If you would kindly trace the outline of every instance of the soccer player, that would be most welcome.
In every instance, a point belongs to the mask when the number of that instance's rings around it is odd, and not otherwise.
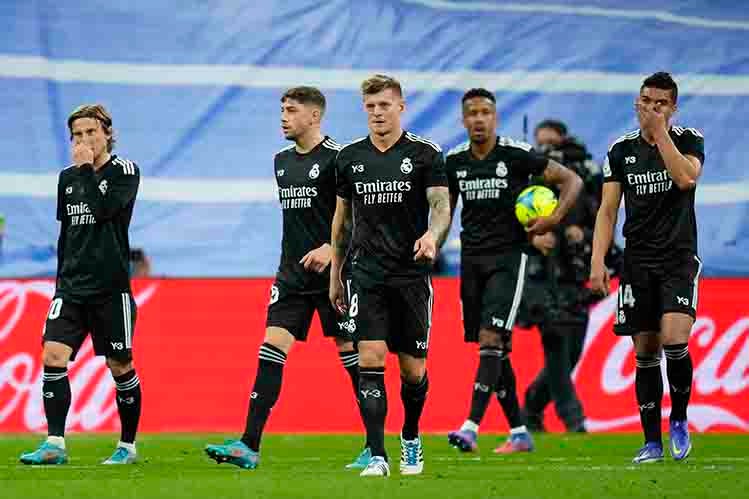
[[[339,309],[343,309],[343,285],[339,275],[344,254],[344,225],[353,218],[353,237],[349,254],[352,259],[348,313],[358,340],[360,363],[359,397],[372,457],[360,476],[389,476],[390,469],[384,443],[384,429],[387,407],[384,368],[388,349],[398,355],[401,378],[401,398],[406,414],[400,437],[401,449],[400,474],[420,474],[423,470],[423,454],[419,431],[419,422],[428,391],[428,381],[425,364],[429,343],[433,297],[430,270],[449,228],[450,219],[449,198],[441,149],[437,144],[403,130],[400,119],[406,107],[401,86],[396,79],[383,75],[375,75],[362,82],[363,105],[368,117],[369,135],[342,147],[337,160],[338,184],[337,204],[332,229],[333,256],[330,280],[330,301]]]
[[[48,437],[36,451],[24,454],[19,458],[23,464],[65,464],[68,460],[64,436],[66,419],[71,402],[71,390],[67,372],[68,362],[74,359],[87,335],[91,333],[95,355],[106,356],[106,363],[114,378],[117,404],[121,425],[121,436],[115,451],[103,464],[130,464],[136,461],[135,439],[141,410],[141,393],[140,382],[133,365],[132,345],[137,309],[131,290],[129,272],[129,243],[128,232],[140,179],[139,168],[131,161],[112,153],[115,141],[111,116],[101,104],[77,107],[67,120],[72,146],[73,165],[63,170],[59,176],[57,198],[57,218],[61,223],[58,245],[58,265],[55,295],[50,305],[43,334],[43,376],[42,389],[43,403],[48,425]]]
[[[523,292],[529,235],[543,234],[554,228],[567,213],[577,199],[582,183],[575,173],[554,161],[533,153],[529,144],[496,135],[497,118],[496,101],[493,93],[481,88],[467,90],[462,99],[463,122],[470,139],[447,153],[446,166],[450,189],[451,210],[455,208],[458,198],[462,198],[461,226],[461,294],[465,342],[479,342],[479,364],[475,379],[469,416],[459,430],[448,434],[449,443],[465,452],[476,451],[479,426],[494,391],[511,428],[510,438],[494,452],[507,453],[533,450],[533,443],[520,412],[517,395],[515,377],[509,356],[512,349],[511,336]],[[529,185],[530,176],[542,176],[545,183],[556,185],[560,193],[559,203],[552,215],[531,220],[527,234],[515,215],[516,199],[521,190]]]
[[[663,394],[660,352],[664,351],[672,405],[670,416],[670,452],[676,461],[686,459],[692,447],[687,425],[687,408],[690,396],[693,370],[688,343],[697,308],[698,282],[702,264],[698,256],[695,210],[695,189],[704,161],[704,138],[698,130],[669,124],[677,109],[678,87],[669,73],[658,72],[645,79],[634,106],[641,129],[622,136],[611,145],[604,166],[604,184],[602,201],[596,220],[591,268],[591,283],[594,291],[609,294],[609,277],[603,260],[611,242],[622,194],[625,201],[625,222],[623,230],[626,243],[623,268],[618,290],[618,303],[614,329],[616,335],[632,335],[636,354],[636,396],[646,444],[634,456],[633,463],[655,462],[663,459],[661,427],[661,401]]]
[[[259,350],[259,361],[244,432],[241,438],[223,445],[208,445],[204,451],[218,463],[227,462],[246,469],[255,469],[258,465],[262,433],[270,412],[277,401],[281,390],[284,365],[295,341],[306,341],[313,316],[316,310],[325,336],[334,339],[342,363],[350,378],[355,394],[359,383],[359,357],[344,322],[340,323],[328,300],[329,270],[331,256],[330,231],[335,206],[336,190],[335,157],[341,148],[333,139],[321,133],[321,123],[326,107],[325,97],[317,88],[302,86],[288,89],[281,98],[281,127],[285,138],[294,142],[276,154],[274,161],[275,174],[283,216],[282,254],[275,282],[271,288],[264,341]],[[349,467],[364,468],[370,459],[367,446]]]

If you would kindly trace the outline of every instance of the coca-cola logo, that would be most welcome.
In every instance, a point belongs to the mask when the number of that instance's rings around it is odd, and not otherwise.
[[[47,306],[55,291],[54,283],[46,280],[27,281],[0,281],[0,428],[11,420],[31,431],[42,431],[46,425],[41,394],[43,368],[40,357],[42,332]],[[81,347],[76,359],[69,367],[69,375],[73,399],[67,420],[67,427],[84,430],[101,429],[113,429],[116,410],[114,384],[102,357],[95,357],[90,338]],[[158,284],[152,283],[133,296],[139,307],[145,304],[156,291]]]
[[[739,400],[749,392],[749,317],[732,317],[732,323],[723,331],[719,331],[714,318],[699,315],[691,332],[690,349],[694,365],[694,379],[688,420],[700,432],[717,426],[749,431],[749,414],[741,414]],[[583,354],[573,375],[583,399],[596,402],[586,404],[587,426],[592,431],[614,430],[637,424],[640,419],[633,393],[635,377],[633,345],[631,338],[614,336],[611,329],[616,311],[616,295],[611,295],[592,309]],[[662,416],[666,419],[671,412],[664,358],[662,368],[666,397],[663,404]]]

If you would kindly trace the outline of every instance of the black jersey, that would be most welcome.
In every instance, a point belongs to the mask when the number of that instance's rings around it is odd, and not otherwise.
[[[305,270],[300,261],[308,252],[330,242],[332,220],[335,209],[336,193],[335,158],[341,146],[326,135],[323,141],[306,154],[300,154],[292,144],[275,155],[274,165],[279,197],[283,214],[283,229],[281,258],[276,278],[288,291],[302,294],[320,292],[329,288],[329,269],[320,274]]]
[[[542,174],[548,164],[548,159],[532,151],[529,144],[504,137],[497,137],[497,144],[485,159],[479,160],[472,156],[469,141],[457,146],[447,153],[446,166],[451,194],[462,198],[461,225],[461,246],[463,256],[488,256],[514,249],[527,248],[528,236],[515,215],[516,198],[521,191],[530,184],[530,176]]]
[[[623,230],[626,241],[626,251],[633,257],[641,260],[658,262],[671,258],[674,254],[687,253],[697,254],[697,235],[695,211],[695,189],[681,190],[672,181],[657,146],[648,144],[641,136],[639,129],[619,138],[610,148],[603,169],[605,182],[620,182],[624,196],[626,217]],[[668,132],[680,153],[694,156],[704,163],[704,142],[702,134],[695,129],[672,126]]]
[[[130,290],[129,265],[130,250],[128,232],[140,179],[140,173],[136,163],[114,155],[96,173],[91,165],[72,166],[62,171],[59,176],[57,199],[57,219],[62,222],[58,245],[57,294],[73,301],[109,296]]]
[[[408,279],[422,277],[431,268],[414,261],[414,244],[428,229],[429,206],[426,194],[427,188],[435,186],[447,186],[442,152],[438,145],[409,132],[404,132],[397,142],[383,153],[375,147],[368,136],[348,144],[339,152],[337,162],[338,186],[337,191],[339,196],[352,201],[354,219],[351,251],[354,268],[365,268],[385,279]]]

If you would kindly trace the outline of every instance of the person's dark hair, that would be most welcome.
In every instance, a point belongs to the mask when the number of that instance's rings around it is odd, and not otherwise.
[[[326,99],[322,92],[317,88],[309,86],[299,86],[288,89],[281,97],[281,102],[284,103],[288,98],[302,104],[311,104],[319,107],[323,115],[326,107]]]
[[[555,131],[561,136],[566,138],[568,131],[567,127],[562,121],[553,119],[545,119],[538,124],[535,129],[536,134],[540,129],[548,128]]]
[[[91,118],[97,120],[101,125],[103,129],[109,136],[107,143],[107,151],[112,152],[116,140],[114,134],[114,130],[112,126],[112,120],[111,116],[104,106],[100,104],[86,104],[78,107],[68,116],[67,123],[70,134],[70,141],[73,137],[72,132],[73,123],[78,119],[85,118]]]
[[[496,99],[493,93],[484,88],[470,88],[463,96],[461,101],[463,105],[468,100],[474,98],[486,98],[496,105]]]
[[[670,90],[672,95],[674,104],[677,102],[678,96],[678,88],[676,83],[670,73],[666,72],[656,72],[645,79],[642,84],[640,91],[641,90],[647,87],[651,88],[655,88],[663,90]]]

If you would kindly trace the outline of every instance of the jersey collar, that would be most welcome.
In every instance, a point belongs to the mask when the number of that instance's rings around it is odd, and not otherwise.
[[[367,135],[367,141],[369,145],[376,153],[385,155],[393,150],[404,141],[406,137],[407,131],[404,129],[401,135],[397,141],[386,150],[382,151],[374,145],[370,134]]]

